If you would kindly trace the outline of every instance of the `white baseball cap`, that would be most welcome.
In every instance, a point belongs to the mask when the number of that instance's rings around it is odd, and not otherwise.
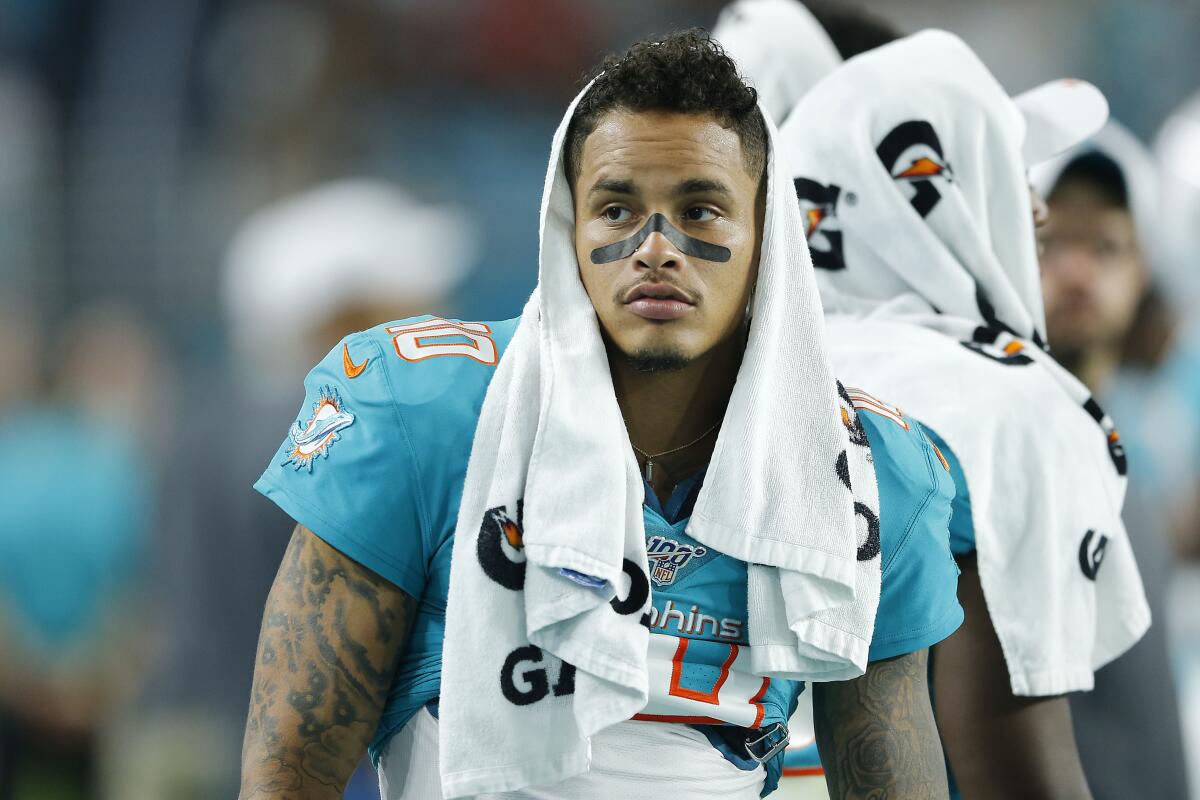
[[[1109,106],[1102,92],[1092,84],[1079,79],[1060,79],[1046,83],[1015,96],[1013,100],[1025,118],[1026,130],[1022,151],[1025,163],[1029,168],[1039,164],[1085,141],[1103,127],[1108,118]]]

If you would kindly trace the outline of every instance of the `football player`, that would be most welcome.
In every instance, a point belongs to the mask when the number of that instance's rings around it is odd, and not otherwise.
[[[746,564],[689,536],[689,524],[742,362],[752,345],[750,308],[765,289],[758,282],[760,252],[792,235],[798,245],[787,267],[806,271],[801,229],[767,231],[772,202],[792,202],[789,178],[773,150],[773,131],[731,61],[705,34],[687,32],[644,42],[606,61],[574,112],[562,151],[552,153],[551,173],[565,174],[573,198],[574,263],[607,349],[612,385],[628,430],[628,447],[645,477],[642,517],[652,587],[650,672],[671,678],[652,682],[641,718],[615,725],[592,738],[590,771],[555,785],[503,793],[503,798],[759,797],[770,793],[778,780],[788,718],[804,683],[750,674],[739,654],[749,644]],[[452,544],[480,409],[519,321],[469,323],[425,316],[392,322],[347,337],[308,375],[300,417],[256,486],[298,522],[265,609],[243,752],[242,799],[337,797],[365,748],[378,765],[384,797],[440,798],[437,761],[439,696]],[[945,797],[945,770],[927,691],[927,649],[955,631],[962,618],[946,533],[954,484],[919,424],[862,391],[843,392],[842,425],[871,446],[879,493],[878,546],[858,558],[878,558],[881,588],[864,676],[814,685],[817,731],[830,758],[830,783],[837,798],[882,793],[909,798]],[[816,300],[795,315],[818,334],[802,357],[823,360]],[[796,487],[762,486],[769,504]],[[522,546],[519,526],[505,528],[510,549]],[[658,652],[690,655],[655,663]],[[479,626],[487,627],[489,608],[478,608]]]
[[[1011,100],[967,46],[950,34],[930,30],[853,58],[807,93],[785,125],[780,138],[793,167],[826,310],[835,369],[853,381],[870,378],[880,391],[925,423],[956,478],[950,541],[963,572],[958,593],[968,619],[957,633],[932,649],[934,701],[949,765],[966,798],[1090,796],[1076,748],[1066,692],[1091,689],[1093,671],[1134,644],[1149,624],[1149,611],[1119,513],[1124,491],[1125,453],[1112,422],[1082,385],[1048,355],[1033,228],[1045,219],[1045,206],[1028,188],[1026,169],[1094,133],[1108,111],[1098,90],[1082,82],[1054,82]]]

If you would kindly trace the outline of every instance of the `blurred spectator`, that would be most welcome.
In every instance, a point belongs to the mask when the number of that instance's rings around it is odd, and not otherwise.
[[[454,209],[422,205],[405,192],[383,181],[359,179],[331,183],[263,209],[249,219],[233,243],[226,266],[223,300],[228,311],[235,352],[241,363],[250,366],[261,391],[273,386],[296,390],[305,371],[314,364],[345,334],[385,321],[435,309],[463,279],[478,250],[478,233],[468,218]]]
[[[35,317],[27,301],[20,300],[21,294],[13,293],[0,303],[0,421],[9,411],[23,409],[34,402],[43,378],[40,357],[42,353],[40,330]]]
[[[95,302],[75,314],[62,326],[63,356],[59,367],[59,393],[69,398],[78,412],[101,427],[111,429],[139,447],[148,458],[156,459],[161,453],[167,420],[173,407],[174,367],[165,359],[159,334],[128,309],[115,302]]]
[[[1156,624],[1134,648],[1096,673],[1094,691],[1072,695],[1071,704],[1079,750],[1094,796],[1099,800],[1139,797],[1188,797],[1177,693],[1169,661],[1166,591],[1171,575],[1168,517],[1163,513],[1171,492],[1180,490],[1173,467],[1180,464],[1178,429],[1160,424],[1169,413],[1154,399],[1175,322],[1152,272],[1161,262],[1157,171],[1148,153],[1126,130],[1111,121],[1093,140],[1033,172],[1034,184],[1048,198],[1049,223],[1041,235],[1043,284],[1049,342],[1060,362],[1082,380],[1118,422],[1130,467],[1124,516]]]
[[[10,397],[9,407],[0,414],[0,600],[0,768],[0,799],[96,797],[97,761],[105,724],[136,692],[149,649],[145,587],[152,490],[149,465],[139,441],[139,407],[126,401],[146,384],[127,372],[115,384],[102,370],[143,359],[135,344],[148,336],[134,321],[112,309],[75,327],[68,321],[58,360],[48,351],[33,351],[36,336],[19,339],[29,350],[6,361],[60,367],[54,394],[43,398],[32,392]],[[108,356],[103,366],[92,362],[98,347]],[[114,328],[133,336],[112,335]]]
[[[289,518],[251,489],[301,407],[304,374],[348,333],[421,312],[453,313],[447,299],[475,260],[477,240],[469,219],[452,208],[424,206],[401,189],[381,181],[347,180],[319,187],[262,209],[249,218],[228,249],[222,291],[236,361],[228,368],[185,375],[183,423],[175,426],[171,450],[181,459],[166,473],[167,535],[158,542],[159,603],[167,620],[166,659],[155,678],[142,715],[123,726],[124,745],[113,757],[113,797],[236,797],[239,756],[262,607],[292,529]],[[366,797],[378,791],[368,773]]]

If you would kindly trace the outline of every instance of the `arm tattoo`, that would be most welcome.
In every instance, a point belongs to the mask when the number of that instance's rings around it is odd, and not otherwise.
[[[376,728],[415,609],[415,601],[392,584],[344,556],[305,529],[297,525],[269,595],[263,619],[243,747],[241,800],[300,800],[304,798],[339,798]]]
[[[921,651],[869,664],[865,675],[854,680],[813,685],[814,712],[818,749],[824,766],[830,797],[834,800],[886,800],[894,798],[946,798],[948,793],[943,752],[930,705],[927,678],[927,651]]]

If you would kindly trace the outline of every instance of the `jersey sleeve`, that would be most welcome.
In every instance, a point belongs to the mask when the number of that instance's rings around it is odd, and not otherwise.
[[[957,598],[958,567],[951,553],[948,528],[955,488],[948,466],[917,421],[904,416],[899,423],[870,413],[860,414],[871,442],[880,496],[882,577],[881,593],[869,658],[872,662],[925,649],[948,637],[962,624],[964,614]]]
[[[331,546],[414,597],[421,597],[434,549],[428,537],[416,461],[404,422],[390,386],[381,346],[366,333],[348,336],[308,374],[304,383],[305,397],[296,420],[254,488]]]
[[[926,426],[924,429],[930,440],[947,462],[954,485],[954,498],[951,505],[952,511],[949,527],[951,552],[956,556],[964,556],[973,553],[976,549],[974,528],[969,490],[961,464],[955,453],[934,430]]]

